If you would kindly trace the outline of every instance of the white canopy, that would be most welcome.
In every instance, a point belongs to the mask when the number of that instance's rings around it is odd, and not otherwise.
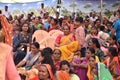
[[[41,1],[45,1],[43,0],[0,0],[1,3],[23,3],[32,2]]]

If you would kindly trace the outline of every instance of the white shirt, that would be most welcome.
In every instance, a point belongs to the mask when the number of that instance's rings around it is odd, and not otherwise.
[[[10,15],[11,15],[9,11],[4,11],[3,14],[4,15],[5,15],[8,19]]]

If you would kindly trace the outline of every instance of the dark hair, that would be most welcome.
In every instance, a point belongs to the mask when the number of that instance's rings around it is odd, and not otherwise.
[[[91,47],[86,48],[93,54],[95,54],[95,49]]]
[[[102,21],[100,19],[96,19],[96,21],[94,23],[96,24],[97,21],[101,21],[100,22]]]
[[[113,23],[113,22],[108,21],[107,24],[110,24],[112,27]]]
[[[117,49],[114,47],[110,47],[109,46],[108,51],[112,53],[111,54],[113,57],[118,56]]]
[[[100,48],[100,46],[99,42],[97,38],[91,38],[91,41],[95,44],[97,48]]]
[[[53,50],[49,47],[47,47],[42,50],[45,52],[49,52],[50,56],[51,55],[53,54]]]
[[[58,20],[54,18],[53,19],[55,24],[58,24]]]
[[[100,27],[100,31],[104,31],[105,30],[105,26],[101,25]]]
[[[97,59],[96,58],[95,56],[89,56],[92,57],[93,59]],[[89,59],[90,59],[90,58],[89,57]]]
[[[2,10],[0,10],[0,14],[2,14]]]
[[[83,18],[82,17],[78,17],[74,20],[79,22],[82,23],[83,23]]]
[[[40,48],[40,44],[38,42],[34,42],[30,45],[33,45],[37,48],[39,49]]]
[[[62,27],[62,30],[64,30],[64,27],[68,27],[69,31],[70,30],[70,26],[66,25]]]
[[[40,63],[44,64],[48,64],[51,65],[53,73],[55,74],[55,70],[56,72],[55,67],[53,61],[50,55],[49,56],[49,52],[43,51],[41,53],[42,58],[43,57],[44,57],[43,61]]]
[[[60,70],[62,67],[62,65],[66,65],[70,68],[71,67],[69,62],[66,60],[64,60],[60,62]],[[74,73],[71,68],[69,72],[70,74],[74,74]]]
[[[54,49],[53,51],[53,55],[55,51],[58,50],[60,54],[60,57],[62,53],[60,49]]]
[[[8,8],[8,6],[5,6],[5,8]]]
[[[59,15],[59,12],[57,12],[55,13]]]
[[[22,26],[23,28],[24,24],[27,24],[28,26],[28,31],[26,32],[30,33],[30,30],[29,23],[26,21],[22,24],[21,25],[20,31],[22,31]]]
[[[41,3],[42,6],[44,6],[44,3]]]

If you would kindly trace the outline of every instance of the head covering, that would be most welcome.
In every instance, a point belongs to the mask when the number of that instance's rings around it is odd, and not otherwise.
[[[57,71],[56,76],[57,76],[57,80],[69,80],[70,76],[68,75],[70,74],[64,71]]]
[[[12,25],[10,24],[9,23],[6,18],[6,17],[1,14],[0,15],[0,21],[2,25],[3,32],[5,36],[5,43],[9,45],[12,45]]]
[[[101,63],[97,63],[96,65],[97,67],[97,71],[98,75],[97,76],[98,80],[113,80],[113,78],[109,70],[105,65],[106,64]]]
[[[49,64],[41,64],[45,66],[46,66],[47,69],[49,73],[51,80],[55,80],[51,67]]]

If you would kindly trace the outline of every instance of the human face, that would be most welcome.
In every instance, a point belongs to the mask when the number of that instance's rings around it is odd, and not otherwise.
[[[39,23],[39,19],[36,17],[35,19],[35,23]]]
[[[114,44],[114,41],[110,36],[109,40],[109,44],[112,45]]]
[[[70,33],[69,26],[64,26],[63,29],[64,35],[68,35]]]
[[[39,76],[40,80],[45,80],[49,79],[49,73],[47,68],[45,67],[47,66],[41,65],[39,69]]]
[[[96,26],[99,27],[101,25],[100,20],[97,20],[96,22]]]
[[[37,52],[40,50],[33,45],[31,45],[31,50],[33,54],[39,53]]]
[[[75,21],[74,23],[76,27],[79,27],[80,26],[80,22],[79,21]]]
[[[95,65],[95,59],[92,57],[89,58],[89,64],[91,68],[92,66],[92,69]]]
[[[66,71],[68,74],[70,70],[70,67],[66,64],[64,65],[62,65],[61,70]]]
[[[27,32],[28,30],[28,24],[24,24],[22,27],[22,31],[23,31]]]
[[[60,60],[61,54],[59,50],[55,50],[53,54],[54,61],[55,60]]]
[[[41,54],[39,57],[39,61],[41,62],[45,59],[44,58]]]
[[[93,44],[92,40],[89,41],[89,46],[93,48],[94,46],[94,42]]]
[[[86,51],[86,57],[88,58],[92,55],[90,51],[89,50],[88,48]]]
[[[55,24],[54,19],[51,20],[51,21],[52,26],[53,25]]]
[[[80,51],[78,51],[74,54],[74,58],[80,58],[81,56],[81,55]]]

